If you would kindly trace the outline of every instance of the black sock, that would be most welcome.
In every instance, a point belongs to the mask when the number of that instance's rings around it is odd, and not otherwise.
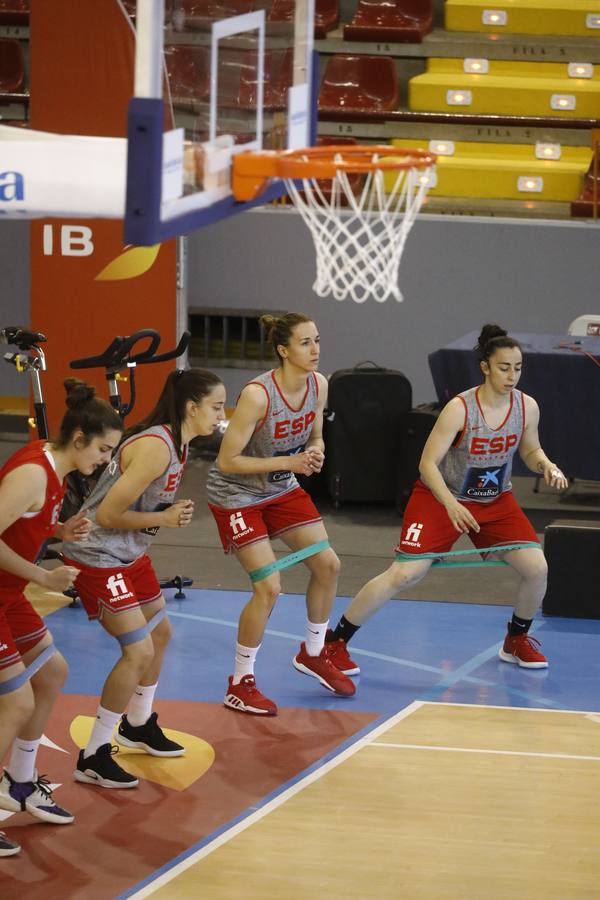
[[[329,638],[330,641],[335,641],[341,639],[348,643],[355,633],[359,630],[360,626],[355,625],[350,622],[342,615],[342,616],[337,626]]]
[[[509,635],[514,636],[521,635],[527,633],[532,623],[532,620],[523,619],[513,614],[512,619],[508,626]]]

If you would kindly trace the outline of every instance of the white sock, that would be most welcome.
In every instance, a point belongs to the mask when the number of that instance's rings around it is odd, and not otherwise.
[[[33,741],[28,741],[16,738],[13,742],[11,756],[7,769],[11,777],[18,782],[34,782],[35,765],[37,753],[40,744],[41,738]]]
[[[90,738],[84,752],[84,758],[91,756],[97,751],[99,747],[106,743],[111,744],[114,730],[121,718],[122,713],[108,710],[99,705],[96,718]]]
[[[137,727],[146,723],[151,715],[154,698],[158,683],[148,686],[138,685],[135,690],[129,702],[127,713],[127,720],[132,726]]]
[[[254,675],[254,666],[257,653],[260,648],[260,644],[256,647],[249,647],[236,643],[235,663],[235,667],[233,679],[233,685],[238,684],[245,675]]]
[[[307,619],[305,643],[307,654],[312,657],[319,656],[324,646],[325,640],[325,636],[328,625],[328,621],[321,624],[316,624]]]

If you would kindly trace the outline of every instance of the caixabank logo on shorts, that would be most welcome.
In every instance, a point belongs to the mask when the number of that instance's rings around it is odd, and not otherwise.
[[[472,467],[467,472],[461,493],[466,498],[476,500],[488,500],[499,496],[502,491],[507,463],[498,467],[492,466],[485,468]]]

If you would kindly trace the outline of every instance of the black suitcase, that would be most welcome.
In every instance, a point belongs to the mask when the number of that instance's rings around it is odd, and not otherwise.
[[[442,407],[438,403],[421,404],[409,412],[405,418],[404,434],[400,446],[397,469],[396,509],[403,513],[415,482],[419,476],[419,463],[422,452],[428,437],[436,422]]]
[[[326,463],[325,477],[330,498],[336,508],[344,502],[394,503],[396,491],[396,470],[404,419],[412,405],[412,390],[410,382],[401,372],[381,367],[371,362],[362,362],[353,368],[334,372],[330,378],[327,411],[324,424]]]
[[[597,588],[600,583],[600,521],[558,520],[548,525],[545,530],[544,551],[548,565],[548,577],[547,590],[542,605],[542,614],[567,617],[600,619],[600,595]]]

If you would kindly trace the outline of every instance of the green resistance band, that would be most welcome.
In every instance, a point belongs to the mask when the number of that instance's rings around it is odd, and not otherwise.
[[[406,554],[398,552],[395,557],[396,561],[401,562],[432,559],[435,568],[486,567],[509,565],[503,560],[487,560],[469,561],[465,560],[445,561],[441,557],[461,557],[474,554],[507,552],[513,550],[535,548],[541,549],[541,545],[537,542],[523,542],[484,548],[476,548],[469,550],[449,551],[445,553]]]
[[[264,579],[274,572],[294,566],[299,562],[316,554],[326,549],[330,546],[329,540],[323,540],[304,548],[293,552],[279,559],[259,568],[254,570],[249,573],[250,578],[253,583]]]

